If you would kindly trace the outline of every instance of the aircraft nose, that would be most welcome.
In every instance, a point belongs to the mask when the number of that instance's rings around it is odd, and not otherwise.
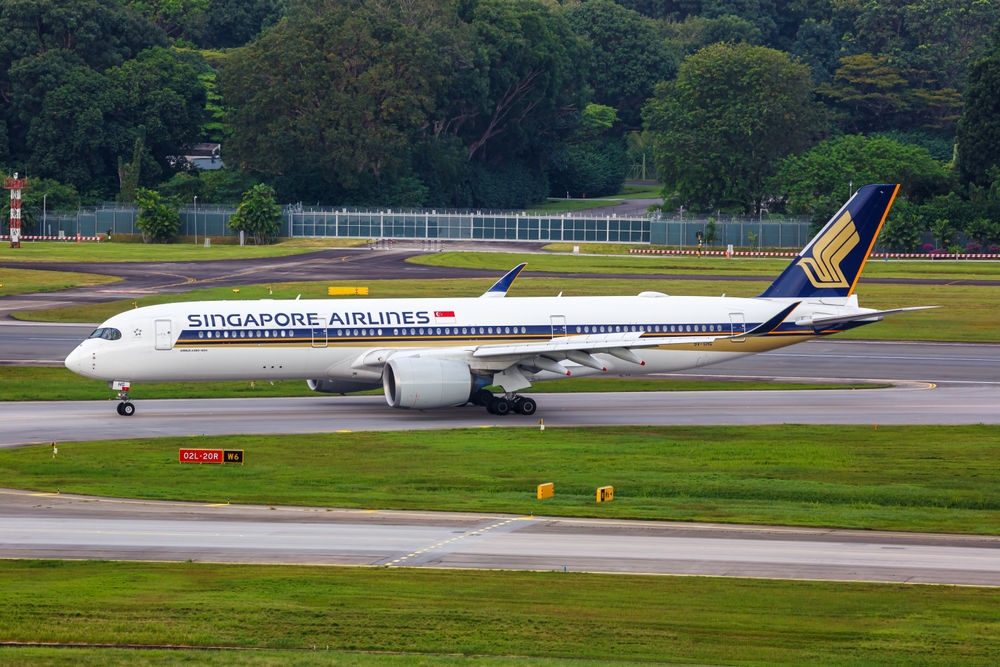
[[[75,373],[82,374],[85,357],[85,353],[82,349],[82,346],[77,346],[66,358],[64,362],[65,367]]]

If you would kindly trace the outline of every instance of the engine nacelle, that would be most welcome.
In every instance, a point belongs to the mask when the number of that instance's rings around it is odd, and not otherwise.
[[[380,383],[369,383],[352,381],[323,379],[325,380],[307,380],[307,384],[310,389],[315,392],[341,394],[372,390],[380,387]]]
[[[384,366],[383,383],[386,400],[391,407],[406,409],[429,409],[459,406],[467,403],[474,388],[475,379],[468,365],[462,362],[429,358],[405,357],[391,360]]]

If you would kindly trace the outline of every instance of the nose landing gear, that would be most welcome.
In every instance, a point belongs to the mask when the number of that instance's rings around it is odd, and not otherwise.
[[[130,400],[128,392],[130,387],[127,384],[120,387],[117,398],[121,401],[117,407],[118,414],[122,416],[132,416],[135,412],[135,406]]]

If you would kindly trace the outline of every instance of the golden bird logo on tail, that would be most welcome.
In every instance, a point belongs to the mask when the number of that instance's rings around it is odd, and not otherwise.
[[[845,212],[829,230],[815,242],[811,250],[811,257],[803,257],[799,264],[814,287],[825,288],[851,287],[840,267],[842,262],[860,241],[856,227],[849,213]]]

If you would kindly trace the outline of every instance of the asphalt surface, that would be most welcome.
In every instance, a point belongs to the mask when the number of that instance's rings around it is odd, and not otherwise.
[[[935,386],[917,383],[883,389],[666,392],[537,394],[538,412],[533,418],[514,414],[498,418],[474,406],[428,411],[395,410],[387,406],[382,396],[328,396],[246,399],[180,399],[136,401],[136,413],[131,417],[118,416],[113,401],[0,402],[0,447],[36,443],[198,435],[255,434],[296,434],[338,431],[403,430],[521,426],[536,426],[542,418],[548,428],[574,426],[689,425],[841,424],[1000,424],[1000,385]]]
[[[319,564],[575,571],[954,584],[1000,586],[1000,537],[966,536],[797,528],[476,514],[250,506],[125,500],[0,490],[0,555],[9,558],[42,558]]]

